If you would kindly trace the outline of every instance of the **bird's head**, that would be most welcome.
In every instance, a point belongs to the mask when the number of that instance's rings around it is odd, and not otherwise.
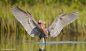
[[[40,21],[39,19],[38,24],[45,24],[45,21],[41,20]]]

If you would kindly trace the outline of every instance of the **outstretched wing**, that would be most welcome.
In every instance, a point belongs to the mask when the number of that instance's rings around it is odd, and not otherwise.
[[[48,29],[50,33],[51,37],[55,37],[60,34],[60,32],[63,28],[64,26],[70,23],[71,23],[78,18],[79,15],[77,13],[79,12],[74,12],[76,13],[71,13],[63,15],[64,14],[61,14],[55,18],[55,19],[51,25]]]
[[[34,19],[28,11],[26,14],[26,12],[19,8],[15,6],[13,6],[11,10],[15,17],[24,27],[29,35],[33,37],[37,35],[40,35],[41,31],[39,26],[35,20]]]

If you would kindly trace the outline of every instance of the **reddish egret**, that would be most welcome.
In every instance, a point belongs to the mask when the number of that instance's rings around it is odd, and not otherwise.
[[[31,37],[35,37],[36,35],[40,36],[38,37],[43,39],[43,44],[44,42],[44,38],[49,36],[50,34],[51,37],[55,37],[60,34],[60,32],[63,28],[64,26],[70,23],[71,23],[78,18],[79,14],[78,16],[78,12],[66,14],[65,15],[61,14],[57,16],[51,25],[52,26],[50,26],[47,28],[46,29],[44,24],[46,23],[42,20],[39,20],[38,23],[37,23],[28,11],[26,12],[14,5],[11,10],[17,20],[23,25],[27,32]]]

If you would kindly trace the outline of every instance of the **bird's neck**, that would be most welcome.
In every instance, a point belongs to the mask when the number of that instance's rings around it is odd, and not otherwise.
[[[41,29],[44,30],[45,29],[45,25],[41,24],[39,24]]]
[[[40,26],[42,30],[45,35],[46,37],[48,33],[46,29],[45,30],[45,25],[41,24],[40,25]]]

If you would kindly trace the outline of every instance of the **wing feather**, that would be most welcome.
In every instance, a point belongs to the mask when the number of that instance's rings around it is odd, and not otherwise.
[[[71,23],[78,18],[79,15],[77,13],[79,12],[74,12],[76,13],[71,13],[64,15],[62,14],[56,17],[56,18],[48,29],[49,29],[49,30],[51,37],[55,37],[60,34],[60,32],[63,28],[64,26]]]
[[[28,11],[26,14],[26,12],[19,8],[15,6],[13,6],[11,10],[15,17],[24,27],[29,35],[33,37],[37,35],[40,35],[41,31],[40,32],[40,28],[36,21],[34,19]]]

